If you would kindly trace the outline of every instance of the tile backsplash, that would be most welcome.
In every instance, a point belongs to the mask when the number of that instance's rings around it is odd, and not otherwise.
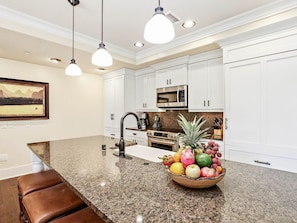
[[[156,112],[149,112],[147,113],[149,118],[149,124],[148,128],[152,128],[152,126],[154,123],[154,117],[156,113],[159,116],[162,127],[162,129],[176,129],[182,131],[181,127],[179,126],[177,121],[179,113],[181,113],[187,120],[192,121],[196,115],[197,119],[201,117],[202,115],[206,122],[203,127],[204,128],[209,128],[208,133],[212,135],[214,131],[213,124],[215,117],[223,119],[223,112],[189,112],[185,110],[179,110],[177,111]]]

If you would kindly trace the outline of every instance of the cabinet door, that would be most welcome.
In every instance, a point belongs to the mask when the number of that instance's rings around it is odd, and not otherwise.
[[[209,60],[208,63],[208,94],[207,101],[208,109],[215,110],[223,110],[224,106],[224,78],[223,63],[222,58],[218,58],[218,59]]]
[[[139,111],[143,111],[141,110],[145,109],[145,86],[146,78],[143,74],[143,76],[140,76],[136,77],[136,95],[135,93],[136,101],[136,110]]]
[[[114,108],[115,100],[114,81],[113,79],[108,79],[104,80],[104,123],[105,127],[107,127],[112,128],[113,126],[115,114],[114,115],[115,106]]]
[[[125,95],[124,88],[124,76],[120,76],[122,77],[118,77],[114,78],[114,111],[113,111],[115,115],[114,116],[114,120],[113,127],[117,129],[120,129],[120,120],[122,116],[124,113],[124,107],[125,109],[124,100]]]
[[[163,69],[165,70],[160,70],[156,72],[156,88],[161,88],[170,86],[169,81],[171,77],[171,70],[169,69]]]
[[[156,106],[156,78],[154,73],[146,75],[146,80],[144,84],[145,84],[144,88],[145,90],[144,94],[145,102],[145,111],[157,111],[158,109]]]
[[[207,65],[208,67],[207,61],[202,61],[204,62],[200,62],[193,64],[192,63],[189,67],[189,81],[188,90],[189,110],[193,109],[196,110],[203,110],[206,108],[207,104],[208,79],[207,70]]]
[[[297,101],[296,97],[297,93],[297,77],[296,73],[297,69],[297,51],[294,52],[285,53],[277,55],[269,56],[265,62],[265,74],[264,78],[265,82],[264,101],[264,109],[265,107],[263,118],[264,118],[265,140],[271,146],[283,151],[294,148],[294,151],[290,152],[284,152],[290,154],[289,157],[293,156],[294,153],[297,159],[296,135],[297,117]]]
[[[256,60],[251,60],[226,66],[226,100],[225,115],[226,119],[225,126],[225,144],[231,145],[256,147],[260,145],[261,129],[261,103],[262,99],[261,90],[261,79],[262,65],[260,61]]]
[[[182,66],[177,66],[172,68],[171,71],[171,76],[169,82],[171,86],[185,85],[188,84],[188,70],[187,65],[180,65]]]

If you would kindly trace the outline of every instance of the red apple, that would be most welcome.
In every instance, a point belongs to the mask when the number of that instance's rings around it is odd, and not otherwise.
[[[194,178],[195,179],[200,177],[200,169],[198,165],[196,164],[191,164],[187,166],[186,169],[186,176],[190,178]]]
[[[200,172],[200,176],[203,177],[207,178],[211,178],[215,177],[219,175],[216,169],[207,167],[202,167],[204,168],[201,168]]]

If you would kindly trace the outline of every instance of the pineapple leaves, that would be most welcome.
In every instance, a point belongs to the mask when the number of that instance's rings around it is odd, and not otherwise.
[[[191,122],[186,120],[186,118],[181,114],[179,114],[179,116],[178,123],[183,130],[185,134],[181,133],[179,134],[180,138],[181,141],[186,145],[188,145],[192,147],[193,148],[202,147],[202,145],[200,141],[201,139],[206,137],[210,135],[207,132],[209,128],[201,129],[201,128],[204,124],[206,121],[207,120],[203,120],[203,116],[202,116],[197,120],[196,116],[195,116],[193,121]]]

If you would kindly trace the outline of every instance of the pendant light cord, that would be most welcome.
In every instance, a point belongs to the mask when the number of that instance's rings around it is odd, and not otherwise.
[[[101,43],[103,43],[103,0],[102,0],[101,11]]]
[[[74,1],[76,0],[73,0],[72,5],[73,5],[73,9],[72,24],[72,59],[74,59],[74,8],[75,6]]]

